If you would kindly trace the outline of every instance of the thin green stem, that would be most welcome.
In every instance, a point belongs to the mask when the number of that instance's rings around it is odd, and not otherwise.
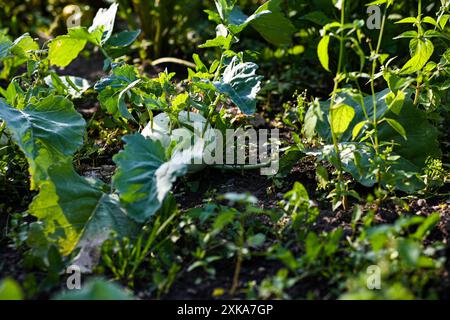
[[[423,35],[423,31],[421,23],[422,23],[422,0],[419,0],[418,5],[418,14],[419,24],[417,25],[419,36],[421,36]],[[422,84],[419,76],[418,75],[417,80],[416,89],[414,101],[414,106],[418,105],[419,99],[421,88],[421,84]]]
[[[203,138],[205,134],[209,124],[210,124],[212,115],[214,111],[219,103],[222,96],[223,95],[219,94],[216,97],[215,101],[211,104],[208,110],[208,113],[205,125],[202,132],[202,138]],[[219,79],[223,65],[223,54],[222,52],[220,60],[219,65],[217,68],[213,81],[217,81]]]
[[[342,4],[341,15],[341,33],[339,38],[340,42],[339,52],[339,56],[337,72],[334,81],[334,86],[330,106],[329,116],[331,124],[333,123],[333,116],[332,109],[334,106],[336,101],[337,93],[341,79],[341,74],[344,54],[344,50],[345,40],[343,27],[345,22],[345,6],[346,2],[343,0]],[[343,166],[340,154],[340,151],[338,142],[338,138],[332,127],[331,132],[333,143],[334,148],[336,155],[337,160],[338,180],[338,193],[342,192],[341,187],[341,183],[343,179]],[[342,202],[345,210],[346,204],[346,198],[344,197]]]
[[[241,218],[239,231],[239,235],[237,253],[236,263],[233,278],[232,286],[229,293],[232,298],[235,294],[239,286],[239,278],[242,266],[243,258],[243,252],[245,240],[244,237],[245,232],[244,227],[244,222],[242,218]]]
[[[419,0],[418,3],[418,16],[420,20],[422,16],[422,0]]]
[[[383,15],[381,27],[376,48],[373,57],[370,86],[371,86],[372,101],[373,107],[373,118],[372,125],[374,129],[374,144],[373,144],[376,155],[378,159],[379,153],[379,148],[378,125],[378,120],[377,99],[375,89],[375,75],[377,67],[378,58],[381,47],[385,26],[387,15],[387,7],[386,7]],[[379,171],[377,174],[377,183],[379,190],[381,187],[381,176]]]

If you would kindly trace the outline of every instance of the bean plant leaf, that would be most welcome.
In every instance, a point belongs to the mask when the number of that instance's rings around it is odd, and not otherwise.
[[[16,109],[8,105],[0,98],[0,118],[7,122],[8,129],[13,135],[14,140],[18,145],[27,158],[30,166],[32,189],[35,189],[39,182],[46,179],[47,175],[47,171],[51,164],[64,160],[72,156],[83,143],[85,127],[85,122],[81,115],[75,110],[71,101],[61,96],[50,96],[35,103],[28,104],[23,110]]]
[[[341,104],[336,106],[332,107],[330,117],[331,117],[330,122],[331,120],[331,127],[335,134],[339,136],[343,134],[348,128],[355,115],[355,112],[353,108],[345,104]]]
[[[140,222],[143,222],[150,218],[161,206],[165,198],[171,189],[173,183],[177,177],[184,175],[187,171],[187,165],[182,162],[179,158],[166,161],[165,150],[159,142],[144,138],[141,134],[135,134],[123,138],[126,145],[123,151],[116,155],[113,160],[117,165],[117,170],[113,178],[113,184],[120,196],[120,200],[123,205],[128,211],[131,217]]]
[[[405,64],[401,70],[401,74],[411,74],[416,72],[420,70],[424,67],[431,57],[434,51],[434,46],[430,39],[419,39],[416,46],[415,51],[411,59]]]
[[[319,59],[320,62],[325,70],[330,71],[329,66],[329,56],[328,49],[330,40],[330,36],[326,35],[327,36],[322,37],[318,45],[317,52]]]
[[[50,42],[48,46],[49,48],[49,53],[48,57],[50,61],[50,64],[61,67],[65,67],[71,63],[79,54],[84,48],[88,42],[98,46],[101,45],[102,29],[97,29],[90,33],[85,27],[75,27],[68,30],[68,34],[57,37]]]
[[[393,119],[387,118],[385,118],[385,119],[390,126],[396,131],[406,140],[407,140],[406,131],[400,123]]]
[[[359,135],[363,128],[367,125],[367,121],[365,120],[364,120],[355,125],[352,132],[352,140],[355,140]]]
[[[389,110],[398,115],[399,115],[403,106],[405,99],[405,93],[401,90],[399,90],[396,95],[393,92],[389,93],[386,97],[386,103],[388,106]]]
[[[128,217],[125,211],[120,205],[118,197],[109,193],[109,187],[99,181],[82,177],[76,173],[70,161],[57,163],[48,169],[49,179],[43,183],[39,194],[33,201],[29,208],[29,212],[45,224],[45,232],[50,240],[58,244],[62,254],[68,255],[75,249],[81,249],[77,259],[79,266],[89,269],[95,264],[94,251],[98,250],[102,243],[114,233],[119,237],[132,236],[136,231],[137,226],[133,220]]]
[[[28,52],[31,51],[38,50],[39,46],[37,42],[27,33],[25,33],[14,41],[10,41],[6,36],[2,35],[2,38],[0,38],[0,60],[10,57],[24,58],[28,58]]]
[[[256,97],[261,88],[261,79],[264,77],[256,75],[257,65],[249,62],[245,63],[240,62],[238,58],[235,56],[225,70],[221,81],[214,82],[214,86],[219,92],[228,96],[239,108],[244,114],[253,114],[256,110]]]

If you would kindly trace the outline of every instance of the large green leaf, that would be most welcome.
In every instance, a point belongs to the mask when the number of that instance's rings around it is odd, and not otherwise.
[[[233,34],[236,35],[243,31],[246,27],[250,25],[261,34],[261,36],[274,45],[289,45],[292,41],[292,36],[295,32],[295,28],[290,21],[281,11],[281,0],[269,0],[258,8],[252,15],[248,16],[242,12],[240,8],[237,6],[230,5],[227,1],[221,0],[216,1],[216,6],[222,21]]]
[[[176,157],[166,162],[166,157],[164,149],[159,142],[144,138],[141,134],[136,134],[123,137],[126,144],[125,149],[113,158],[118,167],[116,173],[113,178],[113,184],[120,196],[121,203],[128,211],[131,217],[142,223],[155,214],[162,204],[176,178],[187,173],[187,163],[180,157]]]
[[[81,115],[75,110],[72,102],[65,98],[60,96],[50,96],[35,103],[29,104],[22,110],[16,109],[8,105],[0,98],[0,118],[7,122],[8,129],[13,135],[14,140],[19,146],[27,158],[30,166],[32,189],[35,189],[39,182],[46,179],[49,166],[54,163],[64,160],[72,156],[83,143],[85,127],[85,122]]]
[[[416,72],[420,70],[424,67],[431,57],[434,51],[434,46],[430,39],[418,39],[411,59],[405,64],[401,70],[401,74],[410,74]]]
[[[281,10],[281,0],[271,0],[262,5],[254,14],[259,14],[263,12],[270,11],[269,14],[260,15],[255,19],[250,22],[251,26],[257,30],[265,40],[275,45],[281,46],[284,45],[290,45],[292,42],[292,36],[296,30],[292,23],[285,16]]]
[[[79,54],[83,50],[87,43],[87,37],[81,36],[77,33],[69,34],[57,37],[48,44],[49,52],[48,57],[50,61],[50,64],[55,65],[61,67],[65,67],[71,63]]]
[[[77,260],[78,265],[89,270],[95,262],[95,253],[104,241],[110,237],[113,232],[120,237],[129,237],[135,234],[137,226],[133,220],[128,217],[125,210],[121,207],[117,196],[110,194],[108,186],[99,181],[82,177],[77,174],[70,161],[51,166],[48,171],[49,179],[43,183],[39,194],[33,201],[29,208],[29,212],[45,224],[45,231],[47,235],[53,242],[57,243],[62,253],[66,255],[71,253],[76,248],[80,250]]]
[[[219,92],[228,96],[238,106],[240,110],[246,114],[253,114],[256,110],[256,96],[261,88],[261,82],[262,76],[256,75],[257,65],[249,62],[245,63],[240,62],[238,58],[235,56],[225,70],[221,81],[214,82],[214,85]]]

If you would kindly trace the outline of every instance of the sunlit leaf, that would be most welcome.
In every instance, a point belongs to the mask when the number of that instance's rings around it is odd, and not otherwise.
[[[214,85],[219,92],[228,96],[239,108],[244,114],[253,114],[256,110],[256,96],[261,88],[261,76],[256,75],[257,65],[249,62],[245,63],[240,62],[238,57],[234,57],[225,70],[222,79],[219,81],[214,82]]]
[[[7,122],[8,129],[13,135],[14,140],[18,145],[27,158],[30,166],[32,189],[35,189],[40,181],[45,180],[47,176],[47,170],[51,164],[62,161],[72,156],[83,143],[85,126],[85,122],[81,115],[75,111],[73,104],[65,98],[60,96],[49,96],[36,103],[27,105],[23,110],[15,109],[4,103],[0,98],[0,118]]]

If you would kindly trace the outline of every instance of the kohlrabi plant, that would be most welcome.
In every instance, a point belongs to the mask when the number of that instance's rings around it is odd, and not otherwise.
[[[32,254],[38,255],[47,261],[52,254],[48,248],[57,247],[60,253],[74,259],[86,270],[91,270],[99,258],[98,247],[113,235],[119,238],[133,238],[144,224],[150,223],[169,195],[176,178],[203,168],[202,156],[216,146],[214,129],[224,127],[221,117],[228,106],[234,105],[247,115],[255,113],[262,77],[256,74],[256,63],[244,61],[244,53],[231,51],[231,46],[238,41],[238,36],[250,24],[270,41],[287,42],[294,29],[281,12],[279,0],[265,2],[252,16],[247,16],[232,2],[216,1],[218,13],[208,12],[210,19],[218,22],[216,38],[207,41],[202,48],[217,48],[221,55],[207,68],[198,55],[194,55],[195,70],[189,69],[189,78],[176,85],[173,73],[163,72],[154,80],[141,73],[133,66],[116,59],[123,48],[131,44],[140,32],[126,31],[114,35],[113,30],[117,5],[98,11],[90,28],[78,27],[70,28],[66,35],[56,37],[40,49],[36,41],[26,35],[13,42],[2,36],[0,56],[3,62],[10,61],[12,66],[27,63],[27,72],[13,79],[7,89],[0,92],[5,98],[0,100],[0,116],[6,129],[28,160],[31,179],[31,189],[39,192],[27,211],[39,220],[30,226],[29,244]],[[117,168],[110,185],[95,179],[79,176],[73,165],[73,157],[84,143],[86,122],[70,100],[81,96],[91,85],[83,79],[58,75],[52,66],[65,67],[75,59],[88,44],[92,45],[105,55],[104,70],[109,70],[109,75],[99,80],[95,85],[101,107],[122,125],[130,129],[139,128],[139,132],[123,137],[126,147],[113,158]],[[261,28],[263,23],[272,23],[273,29]]]

